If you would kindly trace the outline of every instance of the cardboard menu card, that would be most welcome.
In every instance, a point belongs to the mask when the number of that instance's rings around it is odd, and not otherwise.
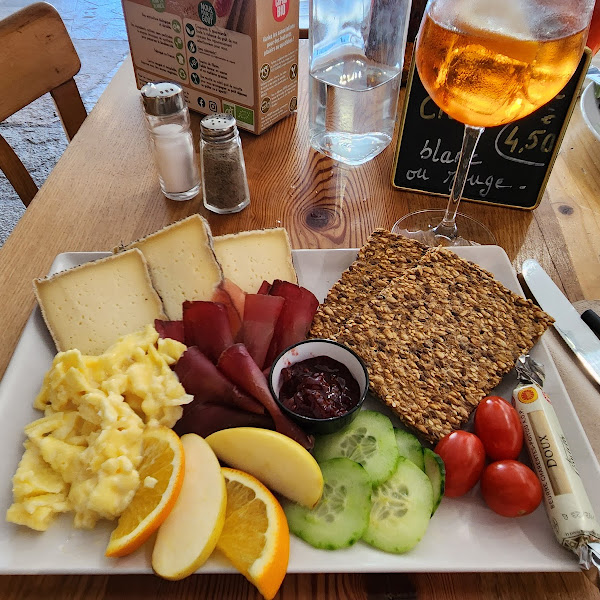
[[[189,108],[204,114],[227,112],[234,115],[239,127],[258,134],[295,110],[297,105],[298,45],[299,0],[122,0],[123,9],[138,89],[150,81],[173,81],[182,85]]]

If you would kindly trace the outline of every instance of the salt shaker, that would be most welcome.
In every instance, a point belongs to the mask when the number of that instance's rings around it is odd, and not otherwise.
[[[190,128],[190,117],[181,86],[170,82],[146,83],[141,90],[142,98],[158,171],[161,189],[167,198],[180,201],[192,199],[200,192],[200,181],[192,134]]]
[[[200,159],[202,175],[202,185],[204,206],[209,210],[216,213],[223,214],[239,212],[249,204],[250,198],[240,137],[233,115],[222,113],[206,116],[201,122]]]

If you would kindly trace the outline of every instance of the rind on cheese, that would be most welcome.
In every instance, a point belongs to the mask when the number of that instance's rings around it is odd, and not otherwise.
[[[143,254],[147,262],[154,287],[162,299],[165,312],[169,319],[178,320],[182,318],[182,304],[184,300],[210,300],[215,289],[222,279],[222,272],[213,252],[211,232],[208,223],[200,215],[196,214],[162,229],[130,244],[125,249],[138,248]]]
[[[148,324],[152,324],[156,318],[165,318],[161,301],[153,287],[145,259],[139,250],[131,250],[81,265],[46,278],[34,279],[34,289],[44,320],[59,352],[76,348],[85,354],[101,354],[120,337],[140,329]]]
[[[231,280],[247,293],[256,293],[264,279],[271,283],[276,279],[297,283],[297,276],[293,265],[289,238],[287,232],[284,228],[267,229],[248,231],[215,237],[213,241],[215,254],[222,268],[224,277]]]

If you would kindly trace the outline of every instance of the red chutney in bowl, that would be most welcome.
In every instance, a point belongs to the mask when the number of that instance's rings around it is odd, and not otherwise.
[[[340,362],[328,356],[318,356],[300,361],[282,369],[281,374],[281,387],[279,393],[279,400],[287,408],[296,414],[311,418],[326,419],[344,415],[357,405],[361,396],[359,385],[346,366]]]

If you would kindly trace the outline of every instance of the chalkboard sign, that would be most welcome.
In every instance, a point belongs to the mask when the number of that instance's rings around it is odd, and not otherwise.
[[[463,199],[523,209],[534,209],[540,202],[591,58],[591,52],[586,48],[577,70],[561,92],[551,101],[526,117],[503,126],[487,128],[481,136],[470,168]],[[448,196],[451,188],[462,143],[464,126],[441,111],[429,96],[422,84],[412,58],[392,177],[394,187],[407,190]]]

